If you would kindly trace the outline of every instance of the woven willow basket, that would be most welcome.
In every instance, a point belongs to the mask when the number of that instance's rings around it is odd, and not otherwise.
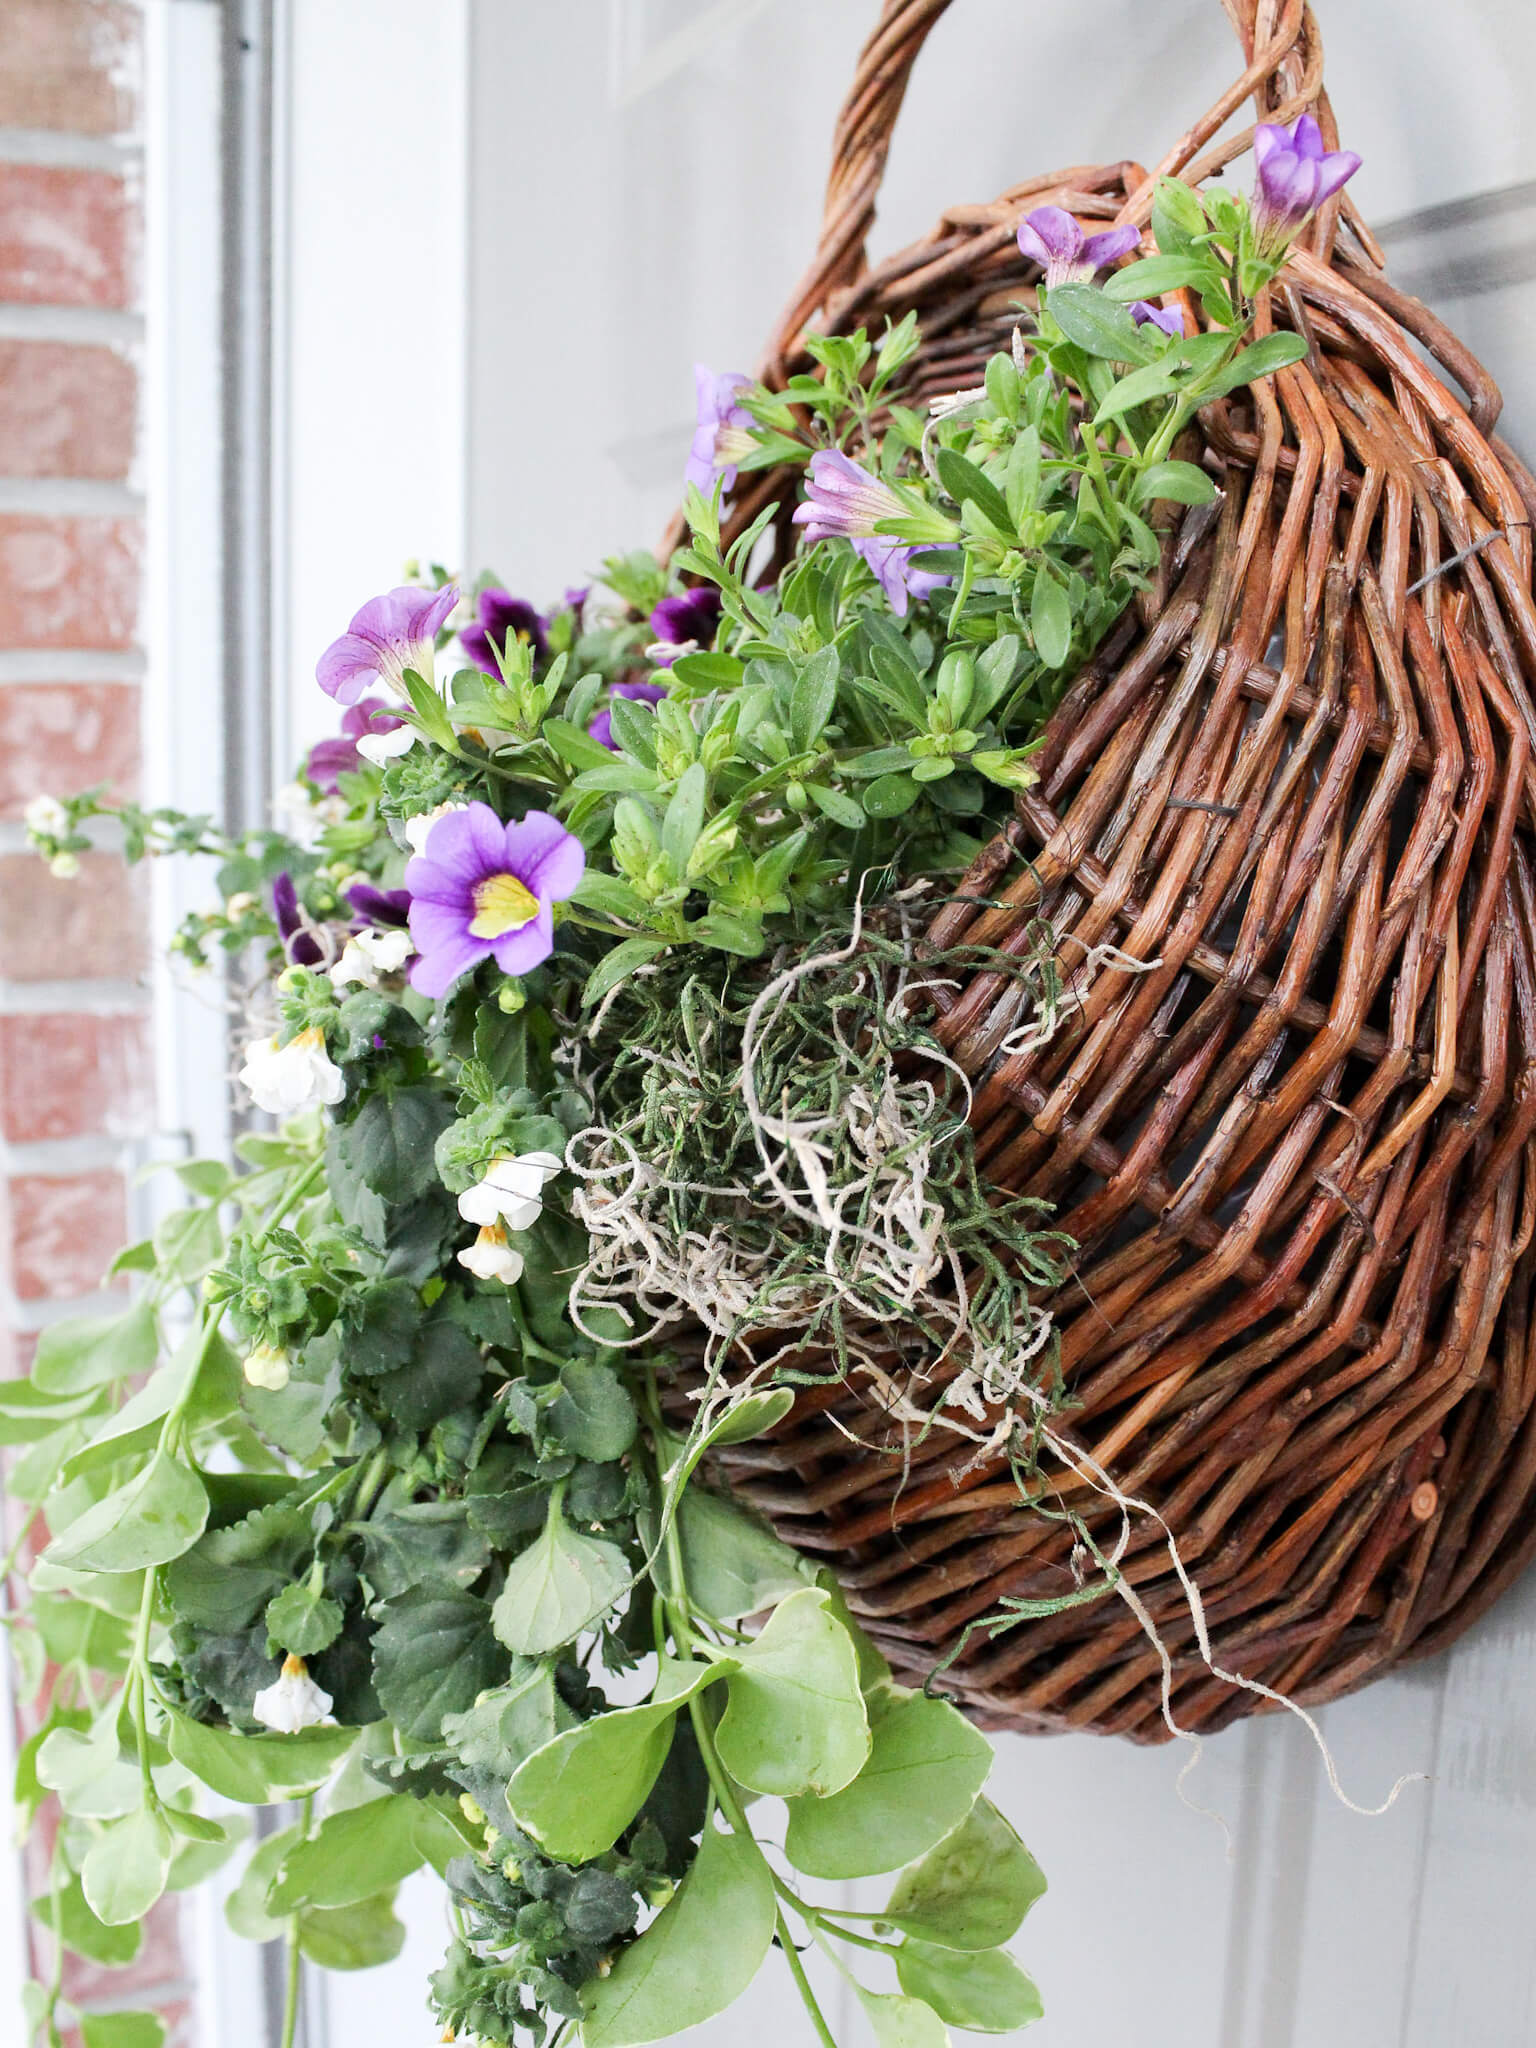
[[[1204,413],[1197,429],[1219,471],[1220,504],[1174,514],[1160,577],[1071,686],[1046,735],[1039,782],[927,931],[936,959],[960,941],[1023,951],[1033,921],[1047,920],[1073,1000],[1064,1029],[1040,1051],[999,1052],[1018,1011],[1011,983],[984,971],[941,995],[937,1034],[974,1083],[973,1125],[983,1170],[1002,1187],[1047,1198],[1080,1251],[1056,1300],[1070,1439],[1162,1517],[1202,1595],[1217,1663],[1306,1703],[1328,1700],[1453,1639],[1519,1572],[1536,1539],[1536,785],[1530,475],[1492,435],[1501,397],[1484,371],[1423,306],[1392,289],[1367,228],[1336,201],[1312,227],[1270,296],[1269,319],[1307,338],[1307,361]],[[775,1437],[730,1453],[725,1476],[800,1550],[835,1567],[854,1606],[903,1675],[921,1679],[1001,1597],[1047,1599],[1072,1590],[1070,1529],[1025,1507],[1001,1461],[973,1465],[936,1431],[904,1470],[882,1442],[873,1392],[855,1381],[805,1393]],[[1033,297],[1037,273],[1015,246],[1019,217],[1049,201],[1091,226],[1148,219],[1154,175],[1131,163],[1061,171],[945,213],[930,236],[869,271],[862,256],[889,138],[912,62],[948,0],[888,0],[838,124],[821,245],[768,350],[769,382],[812,367],[798,344],[805,323],[843,332],[917,309],[925,337],[907,401],[974,385]],[[1162,1738],[1160,1657],[1128,1606],[1109,1596],[1001,1633],[971,1632],[945,1680],[984,1724]],[[1217,139],[1243,102],[1283,123],[1310,109],[1335,147],[1315,22],[1301,0],[1227,0],[1248,68],[1157,168],[1197,183],[1248,148],[1252,128]],[[1267,1702],[1212,1675],[1157,1520],[1139,1518],[1125,1573],[1173,1658],[1172,1708],[1183,1727],[1211,1730]],[[1065,1478],[1060,1496],[1110,1542],[1119,1514]],[[781,473],[743,479],[735,527],[793,484]],[[1135,974],[1104,961],[1106,943],[1144,966]]]

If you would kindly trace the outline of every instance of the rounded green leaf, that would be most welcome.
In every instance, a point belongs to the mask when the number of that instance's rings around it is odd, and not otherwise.
[[[869,783],[863,793],[862,802],[866,813],[873,818],[886,819],[901,815],[916,802],[918,793],[917,785],[908,774],[890,774],[881,776]]]
[[[856,1777],[870,1755],[871,1741],[854,1642],[829,1607],[827,1594],[808,1587],[781,1602],[756,1640],[736,1652],[737,1670],[728,1681],[728,1704],[715,1736],[722,1762],[739,1784],[767,1796],[834,1795]]]
[[[393,1912],[394,1894],[393,1889],[340,1909],[309,1909],[298,1915],[299,1947],[304,1957],[325,1970],[351,1970],[374,1967],[393,1960],[405,1945],[405,1927]]]
[[[917,1998],[898,1994],[876,1994],[857,1984],[855,1989],[879,2048],[950,2048],[949,2037],[943,2022],[930,2006]]]
[[[805,1585],[810,1574],[805,1562],[752,1513],[721,1496],[690,1487],[679,1502],[676,1521],[688,1594],[695,1607],[716,1621],[730,1622],[764,1610]],[[658,1560],[657,1570],[664,1575],[664,1560]]]
[[[105,1925],[122,1925],[140,1920],[165,1891],[174,1844],[170,1830],[157,1810],[144,1808],[111,1823],[93,1844],[82,1865],[81,1878],[85,1899],[95,1914]]]
[[[555,1501],[539,1538],[510,1565],[503,1589],[491,1611],[495,1636],[508,1648],[521,1655],[540,1656],[560,1648],[617,1605],[631,1585],[632,1574],[622,1551],[614,1544],[586,1536],[568,1526]]]
[[[166,1563],[188,1550],[201,1534],[210,1511],[207,1494],[197,1474],[160,1449],[137,1475],[90,1508],[50,1543],[43,1555],[52,1563],[86,1571],[122,1573]]]
[[[239,1880],[225,1901],[225,1919],[231,1930],[242,1939],[260,1943],[282,1939],[286,1924],[268,1913],[266,1902],[270,1884],[291,1849],[301,1836],[297,1825],[283,1829],[257,1844]]]
[[[121,2011],[81,2015],[80,2030],[82,2048],[162,2048],[166,2038],[166,2022],[157,2014],[146,2011]]]
[[[774,1934],[776,1911],[772,1879],[766,1862],[751,1836],[720,1833],[712,1823],[706,1826],[694,1864],[674,1897],[644,1934],[621,1954],[610,1975],[583,1986],[582,2048],[629,2048],[669,2037],[723,2012],[748,1987],[763,1962]]]
[[[926,2003],[949,2025],[984,2033],[1007,2033],[1023,2027],[1042,2017],[1043,2007],[1036,1986],[1005,1951],[998,1949],[969,1954],[910,1940],[896,1951],[897,1977],[905,1993]]]
[[[166,1741],[173,1757],[213,1791],[239,1804],[263,1805],[306,1794],[321,1786],[357,1739],[358,1729],[313,1727],[291,1735],[242,1736],[230,1730],[197,1722],[173,1710],[166,1718]]]
[[[829,1798],[804,1797],[790,1800],[786,1848],[791,1863],[808,1875],[837,1880],[894,1869],[922,1855],[949,1834],[968,1813],[992,1763],[991,1745],[946,1702],[913,1693],[900,1698],[874,1720],[870,1759],[853,1783]]]
[[[301,1907],[338,1908],[356,1904],[413,1873],[425,1859],[416,1834],[419,1803],[409,1796],[389,1795],[327,1815],[311,1836],[294,1844],[284,1858],[266,1897],[267,1911],[275,1917],[284,1918]]]
[[[155,1317],[146,1300],[141,1299],[123,1313],[109,1317],[69,1317],[50,1324],[39,1335],[31,1379],[37,1390],[50,1395],[71,1395],[114,1381],[147,1373],[155,1363],[158,1341]]]
[[[965,1821],[896,1881],[884,1918],[893,1926],[922,1941],[957,1950],[982,1951],[1010,1941],[1029,1909],[1046,1889],[1045,1876],[1010,1824],[989,1800],[979,1797]]]

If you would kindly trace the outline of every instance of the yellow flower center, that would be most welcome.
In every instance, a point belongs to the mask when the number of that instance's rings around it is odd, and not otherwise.
[[[473,893],[475,914],[469,926],[470,935],[480,939],[494,940],[526,926],[538,915],[539,902],[516,875],[504,873],[491,876],[477,885]]]

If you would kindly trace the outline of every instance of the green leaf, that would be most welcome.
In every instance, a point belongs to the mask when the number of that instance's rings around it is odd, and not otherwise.
[[[670,942],[662,939],[631,938],[623,941],[606,954],[592,971],[583,989],[581,1001],[584,1007],[592,1007],[639,968],[667,949]]]
[[[213,1207],[191,1207],[170,1211],[155,1227],[153,1241],[160,1269],[185,1285],[192,1286],[219,1260],[223,1252],[224,1236],[217,1209]]]
[[[1200,255],[1160,254],[1149,258],[1144,258],[1113,273],[1107,280],[1103,289],[1113,299],[1127,304],[1142,298],[1154,298],[1171,291],[1202,283],[1213,275],[1214,267],[1211,259]]]
[[[105,1397],[99,1389],[89,1388],[74,1396],[51,1396],[29,1381],[19,1380],[0,1382],[0,1446],[13,1447],[36,1442],[50,1436],[65,1423],[98,1412]]]
[[[513,1561],[491,1614],[496,1637],[508,1648],[522,1655],[541,1656],[562,1647],[617,1605],[630,1586],[632,1577],[625,1555],[616,1545],[578,1533],[565,1521],[558,1497],[552,1498],[544,1529],[534,1543]]]
[[[1009,2033],[1044,2016],[1038,1989],[1007,1953],[999,1949],[967,1954],[910,1940],[896,1950],[896,1973],[904,1993],[923,2002],[949,2025],[981,2033]]]
[[[1242,351],[1200,391],[1201,402],[1224,395],[1232,390],[1306,359],[1307,345],[1301,336],[1288,333],[1273,333],[1258,340]]]
[[[761,1852],[750,1836],[725,1834],[706,1824],[696,1859],[675,1896],[635,1943],[623,1950],[609,1975],[582,1986],[582,2048],[626,2048],[670,2037],[725,2010],[748,1988],[765,1958],[773,1936],[776,1912],[772,1878]]]
[[[657,723],[654,707],[616,696],[610,699],[609,708],[612,734],[623,753],[646,768],[654,770],[657,764],[656,745]]]
[[[556,718],[544,720],[541,728],[542,736],[569,765],[579,770],[605,767],[613,760],[610,750],[591,738],[588,733],[565,720]]]
[[[1170,395],[1180,387],[1179,363],[1166,357],[1132,371],[1112,385],[1100,404],[1095,415],[1095,424],[1117,417],[1155,399]]]
[[[950,2048],[949,2037],[942,2021],[932,2008],[919,1999],[897,1994],[877,1994],[856,1983],[855,1990],[869,2022],[878,2048]]]
[[[1196,465],[1181,461],[1165,461],[1152,464],[1137,476],[1134,499],[1140,504],[1160,499],[1193,505],[1211,502],[1218,495],[1213,480]]]
[[[310,1837],[295,1844],[283,1860],[267,1895],[267,1911],[280,1919],[303,1907],[336,1908],[356,1904],[413,1873],[425,1860],[415,1834],[420,1804],[410,1796],[390,1795],[327,1815]]]
[[[518,1823],[555,1857],[571,1863],[586,1862],[610,1849],[639,1812],[661,1772],[671,1746],[675,1716],[688,1699],[730,1670],[729,1660],[724,1664],[670,1667],[668,1696],[634,1707],[603,1712],[549,1742],[520,1765],[507,1788],[507,1803]]]
[[[989,1800],[979,1797],[964,1822],[897,1880],[883,1919],[909,1936],[950,1949],[976,1951],[997,1947],[1011,1939],[1030,1908],[1047,1888],[1042,1871],[1007,1820]]]
[[[87,1902],[78,1876],[62,1887],[59,1897],[58,1918],[63,1943],[68,1949],[106,1967],[117,1968],[132,1962],[140,1951],[143,1929],[137,1920],[117,1925],[107,1925],[98,1918]],[[46,1927],[53,1927],[52,1899],[46,1894],[31,1901],[31,1911]]]
[[[1159,350],[1136,325],[1128,310],[1091,283],[1060,284],[1049,291],[1049,312],[1067,338],[1091,356],[1138,365],[1152,361]]]
[[[1036,651],[1041,661],[1048,667],[1059,668],[1064,665],[1070,652],[1072,633],[1072,616],[1071,605],[1065,589],[1043,561],[1036,572],[1031,599],[1030,620]]]
[[[41,1394],[72,1395],[114,1381],[147,1373],[155,1364],[158,1342],[156,1319],[146,1300],[141,1299],[122,1314],[109,1317],[69,1317],[47,1325],[39,1335],[31,1378],[32,1384]]]
[[[342,1909],[309,1909],[299,1916],[299,1947],[305,1958],[321,1968],[331,1970],[353,1970],[383,1965],[399,1955],[404,1945],[406,1929],[393,1912],[394,1893],[392,1889]]]
[[[576,1720],[557,1692],[552,1666],[516,1658],[510,1678],[503,1685],[478,1696],[473,1705],[461,1713],[443,1715],[443,1739],[465,1764],[505,1781],[512,1777],[522,1763]]]
[[[819,782],[806,785],[808,795],[820,810],[835,823],[846,829],[855,831],[861,829],[865,821],[865,814],[859,802],[844,792]]]
[[[919,793],[918,786],[908,773],[884,775],[869,783],[863,792],[862,800],[865,811],[871,818],[888,819],[904,814],[916,801]]]
[[[196,1722],[173,1708],[167,1715],[166,1740],[173,1757],[211,1790],[238,1804],[264,1805],[306,1795],[322,1786],[357,1739],[358,1729],[313,1727],[292,1735],[245,1736],[217,1726]]]
[[[872,1714],[872,1751],[864,1770],[846,1789],[826,1799],[803,1798],[790,1801],[786,1851],[791,1863],[808,1875],[825,1878],[856,1877],[894,1869],[922,1855],[949,1834],[968,1813],[993,1761],[989,1742],[945,1701],[913,1693]]]
[[[807,1794],[826,1796],[838,1792],[855,1778],[870,1755],[871,1742],[854,1645],[819,1588],[805,1588],[781,1602],[756,1640],[736,1650],[737,1668],[728,1683],[728,1703],[715,1736],[721,1759],[738,1784],[762,1794],[787,1798]]]
[[[173,1848],[171,1832],[159,1812],[146,1807],[110,1823],[92,1844],[80,1871],[85,1900],[105,1925],[122,1925],[141,1920],[165,1890]]]
[[[114,1818],[138,1809],[143,1797],[137,1766],[121,1758],[117,1728],[117,1709],[115,1701],[87,1734],[64,1726],[53,1730],[42,1743],[36,1756],[36,1773],[39,1784],[57,1793],[66,1812],[79,1817]]]
[[[703,651],[679,657],[672,665],[671,673],[691,690],[706,690],[715,688],[734,689],[742,680],[744,669],[742,662],[727,654]]]
[[[561,1390],[548,1409],[547,1422],[563,1446],[580,1458],[604,1463],[622,1457],[634,1443],[638,1425],[634,1404],[616,1370],[595,1361],[575,1359],[561,1367]]]
[[[258,1943],[282,1939],[286,1924],[268,1914],[266,1903],[269,1886],[290,1850],[299,1841],[301,1832],[296,1824],[282,1829],[258,1843],[238,1881],[225,1900],[225,1919],[231,1930],[242,1939]]]
[[[315,1656],[330,1646],[342,1631],[345,1617],[341,1605],[311,1588],[307,1580],[284,1587],[266,1608],[265,1621],[269,1642],[284,1650],[305,1658]]]
[[[158,2014],[146,2011],[119,2011],[108,2013],[82,2014],[80,2022],[81,2048],[162,2048],[166,2038],[166,2024]]]
[[[935,459],[939,475],[945,489],[957,504],[972,501],[1003,535],[1013,535],[1016,530],[1003,495],[978,467],[954,449],[939,448]]]
[[[788,1414],[796,1398],[793,1387],[759,1389],[731,1402],[691,1447],[680,1462],[669,1467],[665,1476],[669,1498],[674,1497],[692,1474],[704,1456],[713,1450],[749,1441],[770,1431]]]
[[[1158,249],[1165,256],[1190,250],[1198,237],[1206,232],[1209,225],[1199,195],[1180,179],[1164,177],[1158,180],[1155,190],[1151,222]]]
[[[778,1538],[755,1516],[735,1502],[697,1488],[689,1488],[678,1505],[676,1521],[689,1597],[704,1615],[726,1623],[765,1610],[805,1585],[812,1575],[802,1559]],[[665,1576],[664,1559],[657,1559],[657,1575]]]
[[[708,791],[708,772],[701,762],[693,762],[682,774],[669,801],[662,825],[662,848],[679,873],[684,869],[702,828]]]
[[[443,1715],[466,1711],[481,1692],[503,1681],[508,1665],[491,1630],[493,1613],[486,1602],[463,1591],[426,1584],[390,1600],[379,1610],[383,1623],[373,1641],[374,1684],[383,1707],[403,1737],[412,1742],[434,1744],[441,1740]]]
[[[355,1118],[336,1132],[333,1145],[343,1166],[390,1205],[404,1204],[422,1195],[438,1184],[433,1150],[438,1136],[454,1118],[452,1101],[434,1088],[421,1086],[381,1091],[366,1098]]]
[[[631,885],[617,877],[589,867],[585,871],[570,900],[603,915],[633,922],[644,918],[649,910],[645,900]]]
[[[198,1475],[159,1449],[140,1473],[90,1508],[49,1544],[43,1554],[50,1563],[96,1572],[128,1572],[171,1561],[192,1546],[201,1534],[208,1516],[208,1497]]]
[[[801,754],[811,751],[820,739],[836,704],[840,659],[836,647],[825,647],[812,656],[798,672],[790,695],[789,722],[794,751]]]

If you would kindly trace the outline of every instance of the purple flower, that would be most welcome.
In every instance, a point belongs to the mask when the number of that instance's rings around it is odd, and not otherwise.
[[[1018,227],[1017,238],[1021,253],[1044,268],[1047,288],[1070,282],[1091,281],[1097,271],[1138,247],[1140,231],[1131,224],[1086,237],[1076,219],[1062,207],[1048,205],[1033,210]]]
[[[750,385],[751,380],[740,373],[728,372],[717,375],[700,363],[695,364],[697,423],[685,469],[685,478],[707,496],[718,473],[728,490],[735,484],[739,460],[756,446],[750,435],[751,417],[734,400],[735,392]]]
[[[584,608],[590,593],[590,586],[570,586],[565,592],[563,598],[563,606],[573,612],[578,629],[582,626]]]
[[[487,588],[479,593],[477,600],[478,623],[461,631],[459,635],[460,644],[467,658],[483,672],[499,680],[503,674],[492,647],[505,655],[511,641],[523,636],[531,642],[536,662],[542,662],[547,653],[546,621],[531,605],[500,588]]]
[[[368,601],[353,617],[348,632],[330,644],[317,663],[316,676],[322,690],[346,706],[357,703],[371,683],[380,682],[404,698],[403,672],[409,668],[430,680],[435,637],[458,600],[458,590],[451,582],[437,591],[407,584]]]
[[[668,692],[665,686],[641,682],[616,684],[610,689],[609,698],[621,697],[638,702],[657,703],[666,697]],[[617,743],[612,736],[611,712],[605,708],[595,715],[587,728],[589,737],[611,751],[618,751]]]
[[[404,722],[392,713],[383,698],[365,698],[348,706],[343,715],[341,736],[319,740],[311,750],[304,769],[306,777],[326,794],[337,794],[340,773],[357,773],[363,765],[356,741],[367,734],[381,734],[399,729]]]
[[[794,523],[805,525],[808,541],[839,537],[853,540],[873,538],[879,522],[908,515],[909,510],[895,490],[837,450],[821,450],[810,459],[807,499],[793,514]]]
[[[272,892],[274,916],[285,955],[290,964],[313,967],[323,959],[324,951],[307,926],[291,874],[285,870],[274,879]]]
[[[361,922],[382,929],[396,929],[406,927],[411,900],[408,890],[380,890],[367,882],[353,884],[346,892],[348,901]]]
[[[650,613],[649,624],[657,642],[664,642],[677,647],[712,642],[721,615],[722,603],[720,590],[715,585],[703,584],[661,600]],[[658,666],[667,667],[678,657],[674,654],[654,653],[651,658]]]
[[[1309,113],[1298,119],[1292,132],[1277,124],[1258,124],[1254,137],[1256,181],[1253,199],[1253,218],[1261,247],[1272,254],[1280,253],[1312,213],[1338,192],[1360,166],[1362,158],[1352,151],[1325,152],[1320,126]]]
[[[488,805],[478,802],[439,818],[428,835],[425,851],[408,862],[404,880],[411,897],[409,928],[420,955],[410,973],[411,985],[428,997],[439,997],[484,958],[492,955],[505,974],[528,973],[548,957],[553,948],[552,904],[570,897],[584,873],[586,856],[580,841],[548,813],[534,809],[519,821],[505,825]]]
[[[1171,337],[1181,338],[1186,334],[1183,312],[1178,307],[1160,308],[1145,299],[1131,303],[1130,312],[1137,326],[1152,324]]]
[[[908,564],[918,549],[915,545],[879,536],[872,538],[855,538],[851,544],[877,577],[892,612],[900,618],[907,614],[909,599],[922,603],[937,589],[945,586],[952,580],[947,576],[910,568]]]

